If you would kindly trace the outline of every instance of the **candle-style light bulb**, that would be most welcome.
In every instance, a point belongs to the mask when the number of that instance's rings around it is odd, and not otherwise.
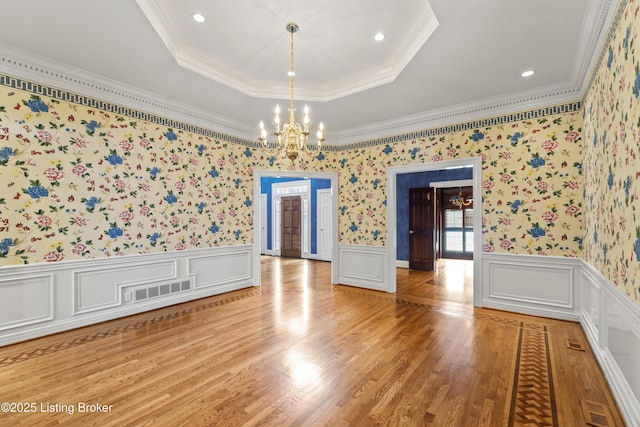
[[[305,105],[304,110],[303,125],[304,123],[304,132],[308,134],[309,130],[309,125],[310,121],[309,114],[309,109],[307,105]]]
[[[274,122],[276,125],[280,123],[280,118],[279,113],[280,115],[280,110],[279,105],[276,105],[275,112]]]

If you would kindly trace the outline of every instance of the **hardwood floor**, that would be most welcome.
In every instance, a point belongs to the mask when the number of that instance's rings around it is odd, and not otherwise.
[[[579,324],[476,308],[472,307],[472,261],[440,261],[435,273],[398,269],[397,294],[392,294],[329,284],[330,263],[263,257],[262,287],[237,291],[1,348],[0,353],[0,400],[19,412],[0,411],[0,425],[235,426],[263,425],[268,426],[585,426],[585,405],[602,405],[603,425],[620,426],[624,425]]]

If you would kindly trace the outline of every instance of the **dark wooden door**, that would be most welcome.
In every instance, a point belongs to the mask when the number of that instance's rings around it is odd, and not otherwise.
[[[414,188],[410,190],[409,207],[409,265],[410,269],[433,271],[434,269],[434,248],[435,244],[434,239],[434,193],[433,188]]]
[[[301,198],[298,196],[291,196],[289,197],[282,197],[281,202],[281,256],[286,257],[290,257],[301,258]]]

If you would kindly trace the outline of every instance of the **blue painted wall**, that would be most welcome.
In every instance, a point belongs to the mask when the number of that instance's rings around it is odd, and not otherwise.
[[[311,179],[297,178],[293,177],[289,178],[261,177],[260,190],[261,194],[267,194],[267,247],[270,251],[273,248],[272,243],[272,237],[273,233],[272,226],[272,184],[276,183],[307,180],[311,181],[310,209],[311,219],[311,227],[310,231],[311,237],[311,242],[310,254],[317,254],[317,190],[322,189],[331,189],[331,179]]]
[[[410,173],[402,174],[398,174],[396,178],[396,219],[397,223],[396,227],[397,249],[396,259],[409,261],[409,188],[415,188],[428,187],[431,182],[436,182],[456,180],[464,180],[473,178],[473,167],[464,167],[466,168],[449,169]]]

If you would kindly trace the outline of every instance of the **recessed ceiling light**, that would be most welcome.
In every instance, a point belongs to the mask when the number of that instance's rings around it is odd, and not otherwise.
[[[197,22],[200,23],[206,22],[204,21],[206,20],[205,16],[200,13],[193,13],[192,15],[192,19]]]
[[[524,71],[521,75],[523,77],[528,77],[532,76],[535,72],[532,70],[526,70],[528,71]]]
[[[385,39],[386,38],[386,34],[382,33],[383,32],[379,32],[375,34],[374,39],[376,41],[381,41]]]

